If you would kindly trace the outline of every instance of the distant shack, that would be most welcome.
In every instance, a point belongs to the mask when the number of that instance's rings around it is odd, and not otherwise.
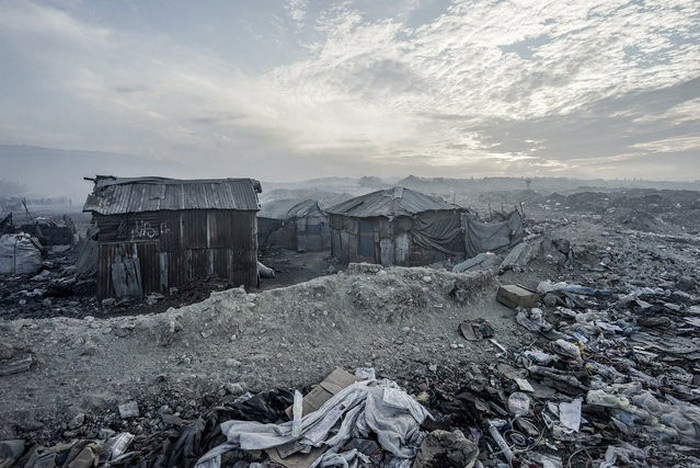
[[[300,251],[321,251],[330,249],[330,228],[327,214],[321,209],[318,201],[311,199],[300,201],[296,199],[278,199],[263,205],[258,215],[258,234],[260,249],[286,249]]]
[[[91,213],[99,231],[95,239],[98,245],[97,292],[99,299],[128,296],[137,297],[154,292],[167,293],[171,287],[181,287],[193,281],[214,277],[229,281],[233,286],[255,287],[258,283],[257,256],[257,225],[256,214],[259,209],[258,195],[261,191],[261,184],[253,179],[180,180],[157,177],[123,178],[108,176],[97,176],[92,194],[88,196],[83,211]]]
[[[406,266],[425,265],[449,259],[461,259],[464,254],[464,239],[460,217],[464,209],[435,197],[402,187],[395,187],[385,190],[377,191],[348,200],[326,210],[330,218],[331,236],[331,250],[333,258],[343,263],[354,262],[378,263],[387,266],[395,265]]]

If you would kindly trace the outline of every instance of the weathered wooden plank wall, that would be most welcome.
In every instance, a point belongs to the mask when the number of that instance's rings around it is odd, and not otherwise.
[[[228,280],[234,286],[253,287],[257,285],[257,222],[253,211],[189,210],[180,212],[169,211],[109,216],[94,215],[101,232],[96,236],[99,244],[98,277],[98,298],[114,297],[115,293],[111,277],[111,265],[122,258],[138,258],[143,293],[158,292],[167,293],[170,287],[181,287],[194,280],[217,277]]]

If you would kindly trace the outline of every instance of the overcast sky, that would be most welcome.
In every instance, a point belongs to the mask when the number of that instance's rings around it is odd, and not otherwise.
[[[700,178],[700,8],[697,0],[623,1],[457,1],[435,0],[280,1],[74,0],[38,2],[1,0],[0,9],[0,142],[139,155],[187,167],[184,175],[250,175],[269,180],[288,180],[327,175],[416,175],[461,177],[495,175],[541,175],[591,177],[638,177],[686,180]]]

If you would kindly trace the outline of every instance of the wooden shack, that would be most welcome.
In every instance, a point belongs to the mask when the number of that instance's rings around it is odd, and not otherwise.
[[[378,263],[387,266],[395,265],[406,266],[425,265],[449,259],[460,260],[464,255],[464,239],[460,217],[464,209],[435,197],[402,187],[394,187],[389,189],[377,191],[348,200],[326,210],[330,218],[331,238],[331,251],[333,258],[343,263],[354,262]]]
[[[252,179],[181,180],[156,177],[120,178],[109,176],[99,176],[94,179],[94,189],[87,199],[83,211],[92,213],[98,231],[95,237],[98,245],[97,288],[98,298],[133,296],[137,297],[153,292],[167,293],[171,287],[179,288],[193,281],[214,277],[226,280],[234,286],[256,287],[258,283],[257,256],[257,225],[256,214],[259,209],[258,195],[261,191],[261,183]]]

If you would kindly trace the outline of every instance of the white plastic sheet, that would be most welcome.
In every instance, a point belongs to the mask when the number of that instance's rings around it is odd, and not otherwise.
[[[0,274],[34,274],[41,268],[42,264],[41,246],[37,240],[26,234],[7,234],[0,237]]]

